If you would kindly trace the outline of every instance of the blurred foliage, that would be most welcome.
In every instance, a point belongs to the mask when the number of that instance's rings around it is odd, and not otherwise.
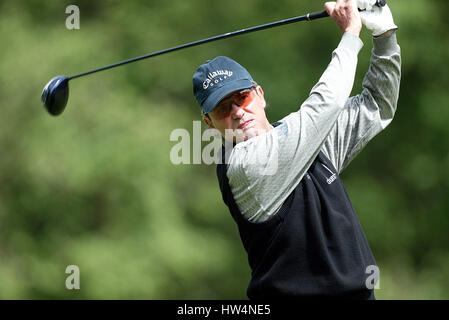
[[[47,81],[59,74],[71,75],[140,55],[216,35],[323,9],[319,2],[286,0],[204,1],[47,1],[0,1],[0,94],[2,98],[0,124],[0,299],[245,299],[250,272],[236,227],[222,201],[215,175],[215,167],[206,165],[172,165],[169,150],[176,144],[168,139],[174,128],[185,128],[192,133],[192,120],[200,120],[200,113],[192,95],[191,78],[197,66],[218,55],[230,56],[245,66],[262,86],[270,106],[267,111],[270,121],[276,121],[298,108],[329,62],[331,54],[342,34],[330,19],[284,26],[184,50],[70,81],[71,94],[66,112],[58,118],[50,117],[41,106],[40,93]],[[398,38],[402,49],[403,71],[398,112],[392,124],[374,139],[342,175],[381,271],[380,289],[375,291],[378,299],[449,299],[449,165],[448,144],[449,96],[447,90],[449,27],[447,1],[389,1],[399,27]],[[363,30],[361,37],[365,44],[359,56],[359,64],[353,94],[359,92],[372,47],[370,32]],[[81,290],[68,291],[65,287],[65,267],[71,264],[79,265],[81,273]],[[70,4],[78,5],[81,12],[81,29],[69,31],[65,26],[65,8]]]

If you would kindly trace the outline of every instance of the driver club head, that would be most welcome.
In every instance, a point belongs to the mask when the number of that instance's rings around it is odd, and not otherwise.
[[[56,116],[62,113],[66,106],[68,100],[69,92],[69,88],[68,84],[69,78],[65,76],[58,76],[51,79],[44,88],[42,94],[41,99],[46,109],[51,115]]]

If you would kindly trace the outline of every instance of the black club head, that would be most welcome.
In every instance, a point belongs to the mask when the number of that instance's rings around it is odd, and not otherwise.
[[[50,80],[44,88],[42,94],[41,99],[44,105],[47,110],[51,115],[56,116],[62,113],[66,106],[68,100],[69,92],[69,88],[68,83],[69,79],[65,76],[57,76]]]

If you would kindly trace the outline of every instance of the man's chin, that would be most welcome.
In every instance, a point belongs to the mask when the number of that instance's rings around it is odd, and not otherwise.
[[[237,136],[236,143],[244,141],[246,141],[259,135],[266,132],[267,131],[259,129],[253,128],[249,128],[245,130],[238,130],[243,132]]]
[[[249,128],[244,130],[240,129],[236,129],[232,131],[232,140],[234,144],[238,144],[238,143],[246,141],[257,136],[266,132],[268,130],[252,128]],[[225,139],[229,141],[231,140],[229,139]]]

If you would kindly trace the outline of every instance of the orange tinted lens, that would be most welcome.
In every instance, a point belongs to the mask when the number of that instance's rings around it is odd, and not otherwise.
[[[251,103],[253,95],[253,89],[246,89],[239,92],[235,93],[231,96],[222,100],[216,107],[213,111],[214,115],[219,119],[224,118],[229,116],[232,109],[232,104],[234,103],[241,107],[245,107]]]
[[[213,111],[216,117],[220,118],[224,118],[228,116],[232,108],[231,103],[232,105],[233,99],[232,97],[229,97],[219,103]]]
[[[248,90],[244,90],[234,95],[234,102],[240,106],[243,107],[247,106],[251,101],[252,99],[252,90],[250,89]]]

